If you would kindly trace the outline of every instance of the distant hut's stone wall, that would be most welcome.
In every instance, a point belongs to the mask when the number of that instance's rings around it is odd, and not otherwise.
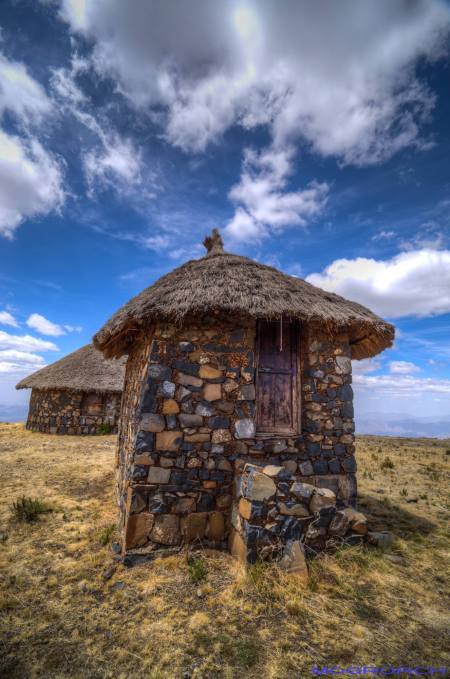
[[[299,365],[299,391],[301,422],[297,435],[258,436],[255,427],[255,342],[256,324],[254,320],[231,321],[212,316],[185,321],[182,327],[159,323],[129,356],[124,391],[117,462],[124,551],[147,545],[173,545],[185,540],[201,539],[203,543],[224,547],[232,529],[232,515],[237,516],[239,497],[236,487],[247,462],[260,467],[273,464],[287,471],[285,483],[282,475],[277,482],[277,501],[269,507],[273,531],[282,534],[283,527],[293,517],[280,506],[288,479],[333,491],[337,508],[354,503],[356,496],[354,431],[349,337],[346,331],[329,337],[322,327],[304,326],[300,328]],[[293,503],[288,491],[287,504]]]
[[[30,399],[29,410],[26,427],[31,430],[45,433],[56,434],[82,435],[104,433],[117,433],[120,410],[121,393],[112,392],[100,393],[68,390],[44,390],[33,388]]]

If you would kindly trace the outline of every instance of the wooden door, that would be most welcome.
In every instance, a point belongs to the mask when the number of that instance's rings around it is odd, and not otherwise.
[[[276,322],[259,321],[257,331],[257,364],[256,387],[257,429],[258,434],[297,434],[299,430],[298,365],[298,332],[296,323],[275,321]]]
[[[103,414],[103,399],[101,394],[95,393],[86,393],[83,398],[82,405],[82,410],[83,414],[94,416]]]

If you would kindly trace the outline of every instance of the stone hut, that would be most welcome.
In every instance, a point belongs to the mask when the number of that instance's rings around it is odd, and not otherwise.
[[[17,389],[32,388],[26,426],[29,430],[54,434],[64,434],[79,435],[117,432],[125,371],[126,357],[122,357],[118,361],[105,359],[102,353],[89,344],[25,378],[16,385]]]
[[[371,357],[393,344],[394,328],[365,307],[249,259],[225,252],[218,230],[204,241],[207,252],[201,259],[189,261],[154,283],[116,312],[94,338],[94,344],[108,358],[128,355],[117,452],[118,486],[123,553],[131,558],[161,546],[196,540],[216,547],[230,546],[231,551],[249,562],[262,555],[280,555],[293,540],[315,549],[323,547],[330,536],[359,535],[365,532],[364,517],[352,509],[356,496],[354,424],[351,360]]]

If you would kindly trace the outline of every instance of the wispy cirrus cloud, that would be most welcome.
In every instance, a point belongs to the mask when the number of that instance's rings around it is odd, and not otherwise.
[[[0,325],[4,325],[12,327],[19,327],[19,323],[11,313],[7,311],[0,311]]]
[[[81,162],[89,194],[91,198],[104,189],[112,189],[119,195],[131,195],[138,190],[148,199],[154,195],[155,186],[154,173],[148,167],[144,174],[142,154],[132,139],[121,136],[115,128],[102,108],[95,108],[89,98],[83,91],[78,82],[79,76],[85,74],[92,67],[92,63],[74,53],[72,56],[70,68],[54,68],[51,84],[53,94],[60,108],[65,114],[74,118],[91,136],[81,144]]]

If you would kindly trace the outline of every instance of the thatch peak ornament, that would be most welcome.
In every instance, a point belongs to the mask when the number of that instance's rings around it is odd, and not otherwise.
[[[211,236],[206,236],[203,242],[203,244],[207,251],[207,256],[220,254],[224,252],[224,246],[222,238],[219,229],[213,228]]]

